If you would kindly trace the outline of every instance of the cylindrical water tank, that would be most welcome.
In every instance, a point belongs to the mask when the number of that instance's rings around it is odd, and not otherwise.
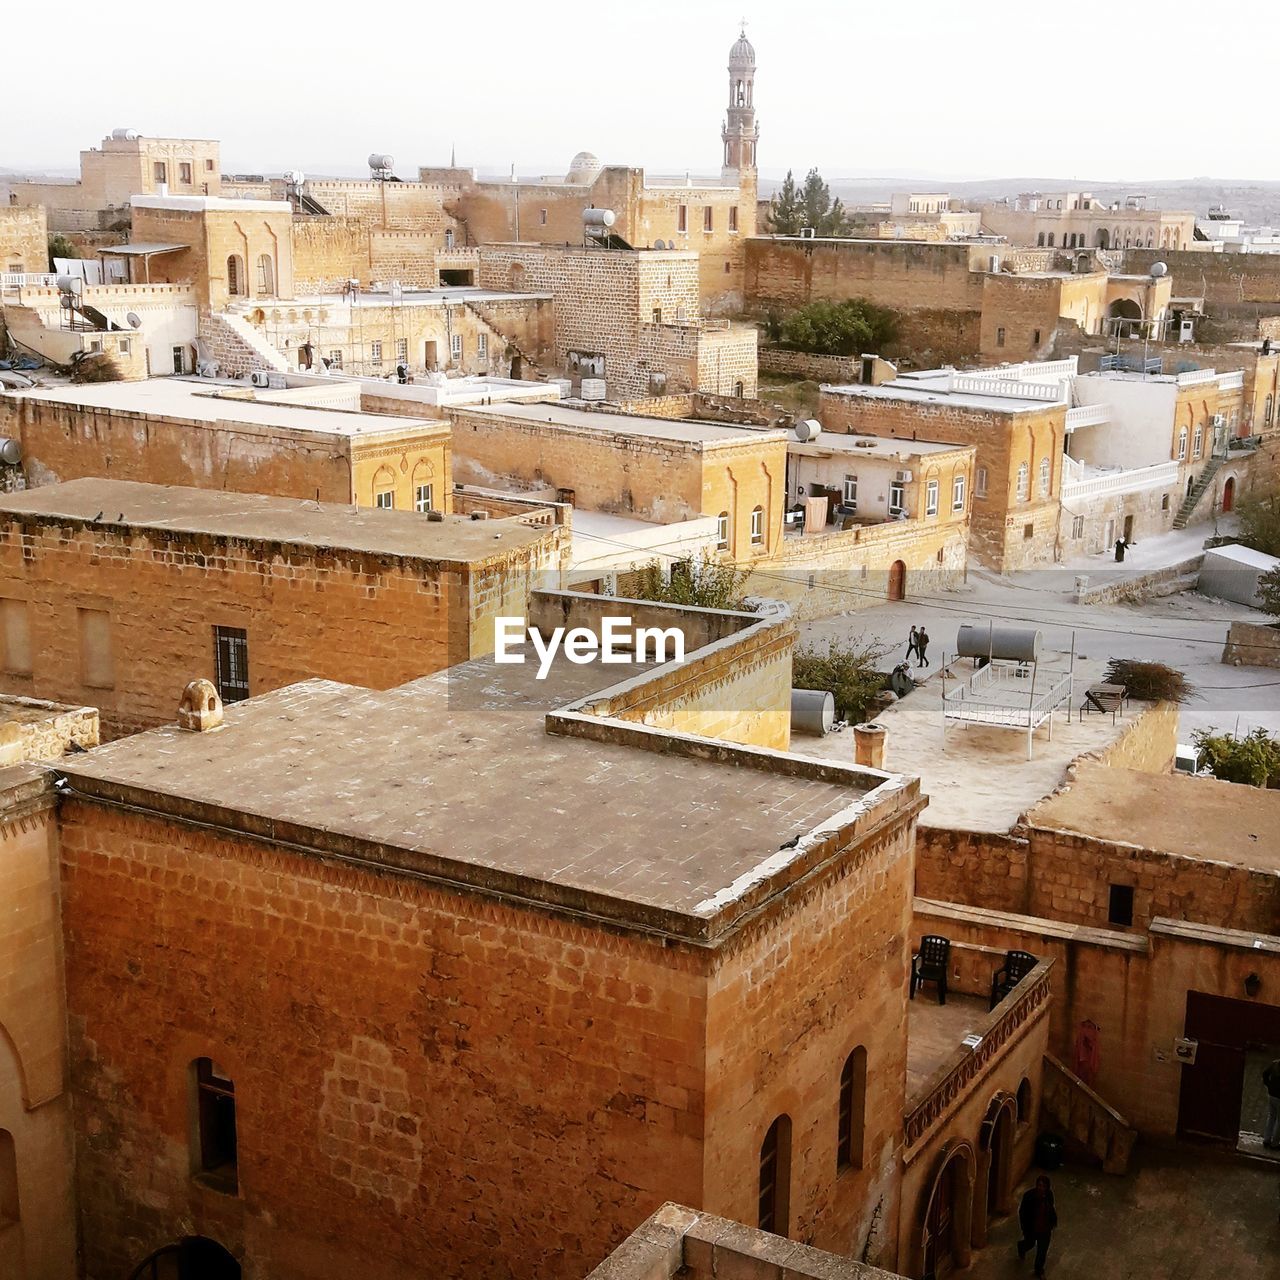
[[[371,170],[390,170],[394,168],[394,159],[392,155],[384,153],[371,153],[368,157],[367,161]]]
[[[800,442],[807,442],[815,439],[822,433],[822,425],[815,419],[805,419],[796,424],[794,430],[795,438]]]
[[[583,210],[582,217],[584,225],[608,228],[613,226],[616,221],[616,215],[612,209],[590,207]]]
[[[818,736],[824,736],[831,731],[835,716],[834,696],[827,691],[792,688],[791,694],[791,726],[793,731]]]
[[[855,755],[855,763],[860,766],[877,769],[884,769],[885,751],[887,732],[883,725],[871,722],[854,725]]]
[[[18,465],[22,458],[22,446],[16,439],[9,437],[0,437],[0,463],[12,466]]]
[[[957,635],[957,652],[960,657],[983,657],[1024,662],[1038,661],[1043,633],[1037,629],[971,624],[964,624],[959,627]]]

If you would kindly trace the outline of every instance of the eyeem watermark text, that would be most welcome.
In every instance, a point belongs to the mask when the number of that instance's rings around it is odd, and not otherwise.
[[[596,662],[614,665],[684,661],[685,641],[683,631],[678,628],[635,627],[631,618],[624,616],[602,617],[598,631],[587,627],[555,627],[547,637],[536,628],[527,627],[522,617],[500,617],[495,620],[495,662],[507,664],[524,664],[527,656],[520,649],[527,639],[536,653],[539,667],[537,679],[545,679],[558,653],[578,666]]]

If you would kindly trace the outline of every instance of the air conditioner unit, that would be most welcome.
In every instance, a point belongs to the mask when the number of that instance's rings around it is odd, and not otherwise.
[[[900,470],[895,473],[895,482],[902,484],[906,484],[911,482],[913,478],[913,473],[909,470]]]
[[[251,372],[250,379],[251,383],[254,387],[265,388],[269,387],[270,383],[270,376],[268,371],[264,370],[256,370]]]
[[[799,237],[809,239],[816,238],[816,229],[812,227],[802,227],[799,232]]]

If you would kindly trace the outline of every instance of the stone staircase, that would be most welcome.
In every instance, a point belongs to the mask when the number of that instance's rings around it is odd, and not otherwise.
[[[289,373],[292,367],[285,356],[267,341],[251,323],[241,315],[225,311],[202,314],[199,324],[199,334],[206,358],[217,361],[222,375],[234,377],[243,376],[260,369]]]
[[[1051,1054],[1045,1054],[1044,1061],[1042,1107],[1043,1116],[1065,1136],[1100,1160],[1103,1171],[1120,1175],[1126,1172],[1137,1134],[1127,1121],[1077,1076]]]
[[[559,375],[546,370],[504,329],[490,310],[482,304],[471,300],[464,300],[464,306],[486,325],[495,335],[501,339],[508,349],[520,357],[522,363],[524,380],[533,381],[547,381]]]
[[[1224,458],[1215,456],[1208,461],[1195,485],[1187,496],[1171,524],[1174,529],[1183,529],[1189,523],[1196,508],[1224,463]]]

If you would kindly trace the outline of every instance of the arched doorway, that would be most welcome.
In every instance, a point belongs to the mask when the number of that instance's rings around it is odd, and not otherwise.
[[[1105,250],[1109,247],[1109,234],[1107,228],[1098,228],[1096,235],[1096,246]]]
[[[243,260],[236,253],[228,256],[226,264],[228,293],[233,296],[244,296],[247,292],[247,284]]]
[[[272,259],[269,254],[261,254],[258,259],[258,291],[260,296],[271,296],[275,295],[274,270]],[[290,319],[294,318],[291,312]]]
[[[241,1266],[225,1248],[206,1237],[189,1237],[183,1240],[160,1248],[147,1257],[130,1275],[130,1280],[241,1280]]]
[[[1221,508],[1223,513],[1228,513],[1232,511],[1234,507],[1235,489],[1235,477],[1228,477],[1225,482],[1222,493],[1222,503]]]
[[[968,1141],[944,1146],[940,1166],[926,1203],[921,1241],[921,1274],[925,1280],[938,1280],[968,1266],[972,1256],[973,1197],[975,1166],[975,1153]]]
[[[1002,1095],[993,1100],[983,1127],[982,1145],[988,1157],[986,1197],[986,1213],[988,1220],[1008,1214],[1012,1209],[1011,1192],[1016,1104],[1012,1097]]]
[[[906,566],[903,561],[899,560],[893,563],[889,571],[888,584],[888,600],[893,601],[901,601],[905,598],[906,590]]]
[[[1125,336],[1130,336],[1139,331],[1142,319],[1142,312],[1138,303],[1132,299],[1122,298],[1112,302],[1108,309],[1108,316],[1111,322],[1112,333],[1119,333]]]

